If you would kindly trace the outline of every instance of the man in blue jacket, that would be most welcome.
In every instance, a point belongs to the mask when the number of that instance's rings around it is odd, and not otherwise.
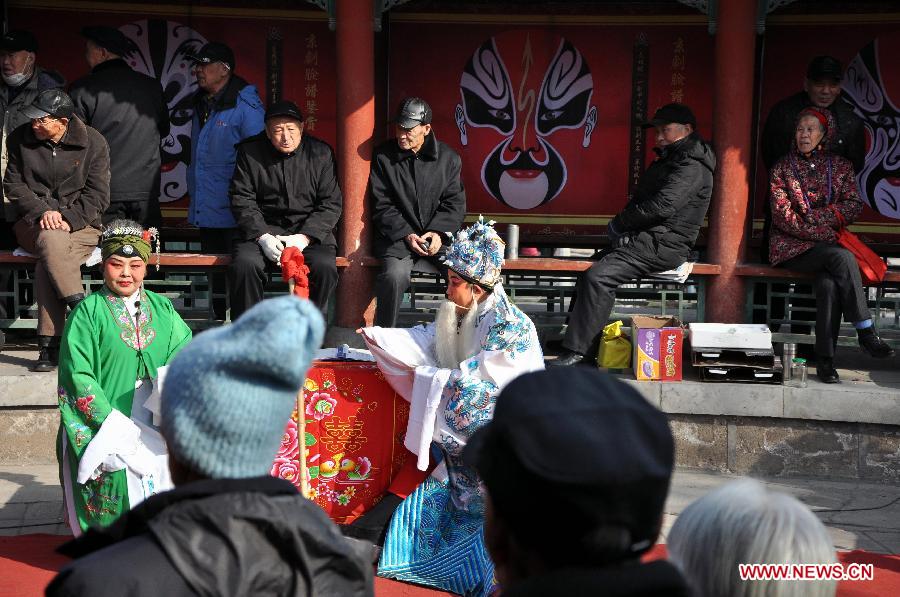
[[[236,233],[237,224],[231,210],[229,191],[230,180],[234,171],[237,152],[235,145],[242,140],[262,132],[264,128],[264,107],[255,87],[234,73],[235,63],[233,51],[227,45],[217,42],[209,42],[196,53],[187,56],[196,63],[193,70],[199,87],[194,100],[194,112],[191,137],[191,158],[187,178],[190,201],[188,222],[199,228],[202,251],[206,253],[230,253]],[[213,278],[213,289],[218,292],[224,291],[224,278],[219,275]],[[224,303],[214,305],[218,319],[224,318]]]

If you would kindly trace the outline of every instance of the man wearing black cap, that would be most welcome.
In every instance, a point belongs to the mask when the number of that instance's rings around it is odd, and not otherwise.
[[[191,158],[187,173],[187,182],[190,199],[188,222],[199,228],[202,251],[209,253],[231,253],[237,233],[237,223],[232,213],[229,192],[230,181],[235,169],[236,143],[264,131],[264,108],[255,86],[235,74],[235,56],[227,45],[217,42],[209,42],[195,53],[186,56],[195,63],[193,70],[199,88],[194,98],[194,110],[191,133]],[[211,281],[214,291],[221,292],[225,285],[223,276],[213,275]],[[224,319],[224,301],[213,303],[217,318]]]
[[[23,115],[22,111],[31,104],[42,90],[63,88],[65,80],[60,73],[36,65],[37,40],[30,32],[21,30],[12,30],[0,37],[0,63],[2,78],[0,85],[0,160],[0,179],[7,169],[7,137],[18,127],[29,122],[28,118]],[[15,208],[0,191],[0,249],[14,249],[16,245],[12,228],[17,218]],[[10,290],[11,274],[10,270],[1,270],[0,275],[0,290]],[[0,299],[0,319],[7,317],[7,306],[4,300]],[[0,345],[3,341],[3,335],[0,331]]]
[[[123,58],[137,49],[136,45],[118,29],[104,26],[82,28],[82,35],[87,39],[85,56],[92,73],[74,82],[69,91],[75,107],[75,112],[85,123],[99,131],[109,143],[111,165],[110,206],[102,217],[105,224],[117,219],[132,219],[146,226],[160,226],[159,195],[161,158],[160,153],[160,139],[169,133],[169,114],[159,81],[133,70]]]
[[[305,264],[310,268],[309,277],[310,299],[326,314],[328,301],[337,284],[335,227],[342,212],[342,194],[337,182],[334,155],[328,144],[304,132],[303,114],[293,101],[280,101],[269,107],[265,114],[265,131],[238,144],[236,165],[230,188],[231,207],[238,227],[239,237],[234,246],[232,263],[229,269],[232,321],[263,298],[263,290],[272,264],[279,264],[282,251],[287,247],[295,247],[303,253]]]
[[[656,152],[658,157],[642,175],[631,199],[623,210],[608,225],[607,231],[612,248],[603,252],[599,260],[583,274],[576,287],[576,295],[562,345],[565,351],[549,365],[566,366],[593,359],[597,352],[601,335],[614,305],[617,286],[649,273],[665,271],[685,263],[698,235],[710,201],[716,160],[711,147],[695,132],[696,120],[690,108],[682,104],[672,103],[660,107],[644,128],[655,128]]]
[[[653,547],[661,528],[664,505],[674,464],[674,444],[666,417],[632,388],[595,369],[581,368],[574,370],[550,370],[522,375],[505,387],[497,399],[493,420],[475,433],[463,450],[463,459],[476,469],[487,491],[484,538],[504,597],[591,595],[621,596],[632,595],[689,596],[689,589],[675,566],[663,560],[642,564],[639,557]],[[553,504],[554,515],[546,515],[546,504]]]
[[[773,106],[766,120],[761,141],[761,150],[764,163],[768,171],[783,156],[788,153],[794,140],[797,116],[805,108],[812,106],[829,109],[835,117],[836,129],[831,151],[851,161],[855,172],[859,172],[864,167],[866,150],[864,126],[861,120],[854,112],[852,106],[842,97],[841,90],[843,71],[841,63],[833,57],[824,55],[813,58],[808,67],[803,90],[782,100]]]
[[[9,162],[3,181],[5,196],[16,208],[17,220],[14,229],[19,245],[40,258],[35,269],[35,293],[38,306],[38,329],[40,353],[34,371],[54,370],[58,361],[59,338],[63,330],[66,307],[73,308],[84,298],[80,268],[97,245],[102,224],[101,216],[109,204],[109,151],[106,141],[99,132],[83,123],[74,113],[74,107],[70,97],[59,89],[42,91],[23,113],[32,123],[18,127],[8,138]]]
[[[410,96],[401,102],[395,122],[395,139],[380,145],[373,154],[370,176],[370,189],[373,203],[372,218],[375,232],[374,254],[382,260],[382,270],[376,279],[375,292],[377,302],[375,324],[382,327],[395,327],[403,295],[409,287],[411,270],[444,271],[437,257],[444,243],[461,227],[465,213],[465,193],[460,176],[461,160],[458,154],[446,144],[437,141],[432,130],[432,109],[424,99]]]

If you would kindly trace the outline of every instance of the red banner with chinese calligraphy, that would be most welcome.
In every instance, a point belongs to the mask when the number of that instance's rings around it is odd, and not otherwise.
[[[334,521],[340,524],[350,523],[380,500],[401,468],[412,455],[402,444],[409,413],[409,404],[394,392],[374,363],[338,362],[316,362],[310,370],[304,386],[302,412],[295,411],[287,425],[279,452],[273,464],[272,475],[284,478],[301,487],[299,460],[301,446],[298,434],[298,419],[304,417],[306,429],[305,448],[309,480],[309,497],[325,510]]]

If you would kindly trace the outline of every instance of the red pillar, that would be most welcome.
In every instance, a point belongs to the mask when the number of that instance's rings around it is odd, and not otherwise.
[[[337,147],[336,156],[344,202],[340,240],[341,254],[349,259],[350,264],[341,274],[337,295],[337,325],[341,327],[357,327],[372,319],[372,272],[363,265],[363,260],[370,252],[370,241],[366,225],[369,220],[369,212],[366,194],[371,155],[375,117],[374,108],[374,45],[372,0],[341,0],[336,2],[337,116]]]
[[[714,189],[709,217],[708,253],[710,261],[721,266],[721,274],[712,278],[707,297],[706,320],[711,322],[734,323],[743,321],[745,299],[743,279],[735,275],[735,266],[743,261],[746,241],[751,153],[751,129],[757,0],[729,0],[718,3],[717,30],[715,38],[714,115],[713,141],[717,152],[718,164],[714,180]]]

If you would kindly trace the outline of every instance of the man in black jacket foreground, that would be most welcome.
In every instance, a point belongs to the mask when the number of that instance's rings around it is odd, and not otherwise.
[[[321,508],[298,493],[292,483],[268,475],[306,372],[324,333],[324,321],[311,302],[288,295],[261,303],[232,325],[201,333],[171,361],[161,396],[162,433],[168,446],[171,473],[176,489],[150,497],[108,527],[92,529],[79,538],[60,547],[60,553],[79,558],[64,568],[46,589],[47,596],[152,596],[179,597],[185,595],[250,596],[327,595],[355,597],[372,595],[373,571],[369,546],[343,537]]]
[[[162,225],[159,203],[161,158],[160,139],[168,135],[170,123],[168,110],[159,81],[133,70],[122,57],[138,49],[136,45],[118,29],[106,26],[84,27],[81,34],[86,38],[86,60],[91,68],[91,73],[73,83],[69,93],[75,107],[75,112],[85,123],[99,131],[107,141],[110,149],[110,204],[103,216],[104,224],[123,218],[136,220],[145,227]]]
[[[374,255],[382,260],[382,269],[375,282],[376,307],[375,326],[396,327],[398,312],[404,293],[408,289],[412,270],[445,272],[439,260],[443,247],[461,227],[466,209],[465,193],[460,176],[461,160],[458,154],[447,145],[436,140],[432,127],[432,109],[422,98],[410,97],[402,101],[394,123],[396,138],[379,146],[373,153],[370,176],[370,190],[372,198],[372,220],[374,231]]]
[[[618,596],[686,596],[690,593],[679,571],[666,560],[642,563],[640,556],[652,548],[661,529],[663,510],[674,462],[674,443],[665,415],[648,403],[636,390],[600,371],[581,367],[574,369],[554,369],[524,374],[505,387],[497,399],[493,420],[474,434],[461,453],[464,461],[475,468],[487,492],[484,537],[504,597],[593,595]],[[549,503],[557,515],[545,514]]]
[[[335,227],[342,213],[342,195],[337,181],[334,155],[330,145],[305,133],[302,113],[292,101],[280,101],[269,107],[265,115],[265,131],[238,144],[236,164],[230,188],[231,207],[241,236],[233,247],[233,260],[229,270],[231,289],[231,318],[235,318],[261,300],[271,263],[279,264],[282,251],[287,247],[295,247],[300,250],[309,269],[310,299],[326,314],[328,301],[337,284]]]
[[[562,344],[564,352],[549,365],[566,366],[581,362],[587,354],[595,356],[603,329],[612,310],[618,286],[648,273],[664,271],[684,264],[698,235],[711,198],[715,157],[711,147],[703,141],[695,131],[696,120],[691,110],[685,105],[674,103],[660,107],[644,128],[655,127],[658,157],[642,175],[631,199],[622,212],[610,222],[607,229],[611,247],[581,278],[576,287],[577,294]]]

